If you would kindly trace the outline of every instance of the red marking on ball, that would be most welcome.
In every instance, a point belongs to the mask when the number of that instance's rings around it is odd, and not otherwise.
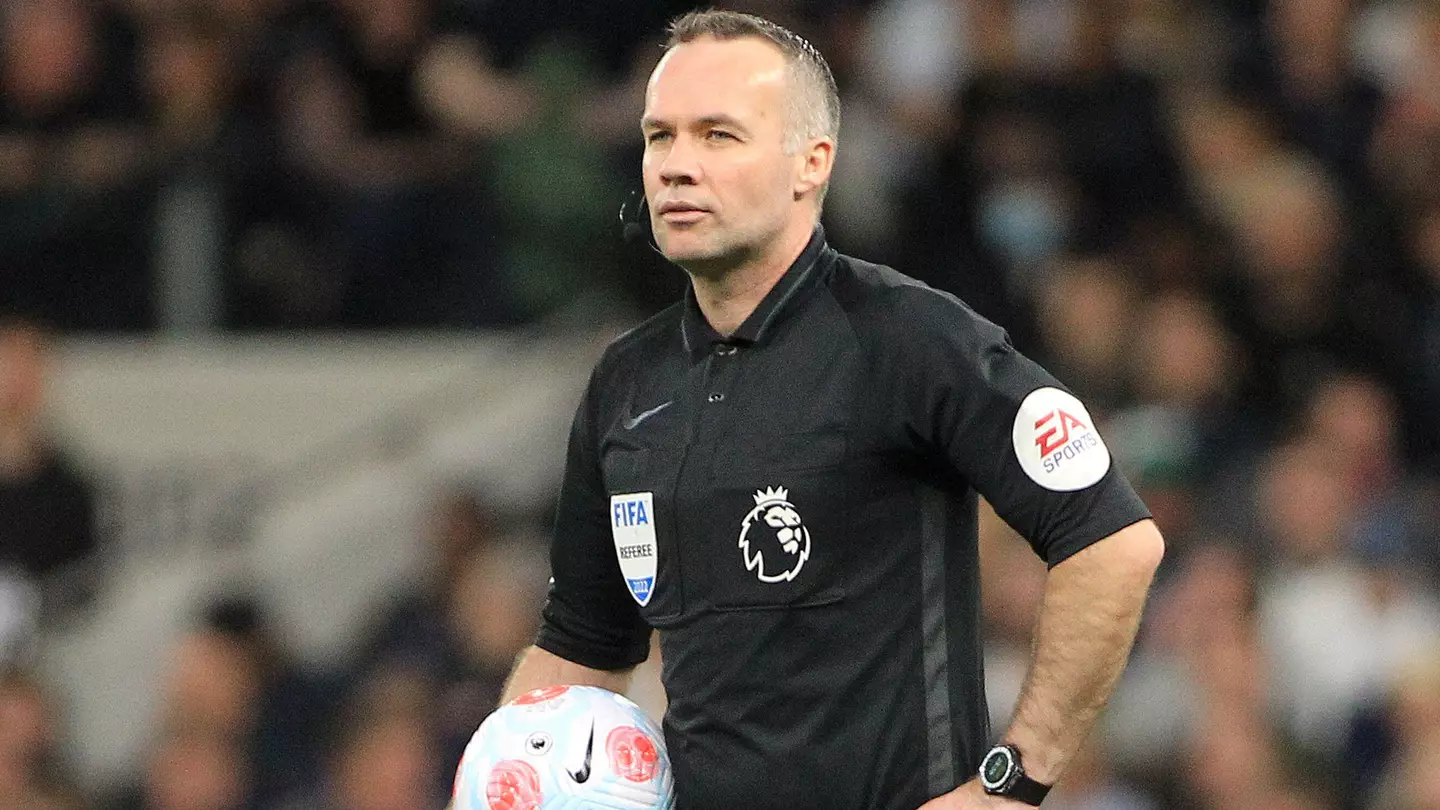
[[[486,786],[487,803],[490,810],[538,810],[541,802],[541,794],[538,774],[530,764],[519,760],[505,760],[495,765],[491,770]]]
[[[523,694],[512,701],[513,705],[531,705],[541,703],[558,697],[568,691],[568,685],[557,685],[535,689]]]
[[[656,744],[644,731],[632,726],[620,726],[611,730],[607,737],[606,748],[609,760],[618,775],[630,781],[639,783],[651,780],[656,774],[659,758],[659,754]]]

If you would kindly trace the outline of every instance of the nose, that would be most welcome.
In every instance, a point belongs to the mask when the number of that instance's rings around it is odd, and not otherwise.
[[[665,185],[695,185],[703,173],[697,153],[689,139],[682,135],[674,138],[659,167],[660,178]]]

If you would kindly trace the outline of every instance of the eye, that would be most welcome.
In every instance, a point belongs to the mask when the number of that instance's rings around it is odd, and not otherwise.
[[[657,130],[646,135],[646,142],[652,144],[667,140],[671,137],[670,133],[665,131]]]
[[[706,137],[711,140],[727,140],[734,141],[739,139],[735,135],[727,131],[715,129],[707,132]]]

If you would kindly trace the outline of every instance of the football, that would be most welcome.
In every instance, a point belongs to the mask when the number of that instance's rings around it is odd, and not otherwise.
[[[672,774],[659,727],[634,703],[622,696],[596,686],[553,686],[531,691],[502,706],[486,718],[471,739],[461,759],[455,781],[454,810],[670,810],[674,805]]]

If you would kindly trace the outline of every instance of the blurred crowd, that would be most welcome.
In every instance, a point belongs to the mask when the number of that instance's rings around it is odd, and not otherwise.
[[[1432,0],[746,0],[725,5],[766,15],[807,35],[832,62],[845,106],[839,161],[824,220],[832,244],[959,294],[1084,397],[1165,532],[1170,548],[1130,669],[1099,730],[1051,804],[1063,810],[1440,810],[1440,304],[1440,5]],[[642,244],[624,242],[617,212],[638,181],[638,112],[664,20],[696,4],[662,0],[8,0],[0,13],[0,393],[0,646],[27,636],[6,617],[39,616],[56,579],[80,603],[96,544],[83,476],[46,442],[39,413],[44,347],[53,332],[157,329],[166,240],[212,241],[221,326],[231,330],[404,327],[502,328],[603,313],[636,318],[673,300],[684,279]],[[539,540],[502,541],[512,528],[470,492],[437,497],[434,579],[413,594],[378,600],[372,638],[335,672],[311,673],[291,663],[258,602],[240,596],[207,606],[174,651],[151,752],[135,781],[100,796],[79,792],[64,767],[63,700],[21,667],[0,679],[0,807],[172,810],[405,810],[442,804],[459,747],[493,702],[510,659],[533,631],[545,575]],[[992,517],[982,530],[991,701],[1000,727],[1019,687],[1044,568]]]

